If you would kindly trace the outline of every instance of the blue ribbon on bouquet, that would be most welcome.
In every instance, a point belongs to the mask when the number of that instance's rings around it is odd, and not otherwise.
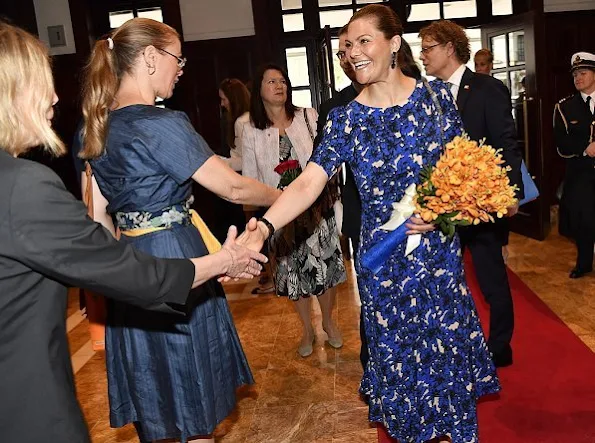
[[[403,222],[397,229],[392,231],[380,242],[371,247],[362,257],[361,264],[376,273],[381,269],[383,265],[389,258],[397,247],[408,237],[406,233],[408,229]]]
[[[375,273],[379,271],[401,243],[406,240],[407,244],[405,254],[407,255],[420,245],[421,239],[421,234],[409,235],[405,234],[408,230],[406,224],[415,211],[416,186],[412,184],[406,189],[404,197],[399,202],[393,203],[393,211],[388,222],[378,228],[389,232],[383,240],[373,246],[362,255],[361,264]]]

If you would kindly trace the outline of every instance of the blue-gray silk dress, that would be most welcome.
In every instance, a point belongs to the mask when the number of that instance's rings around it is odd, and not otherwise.
[[[208,434],[234,409],[236,387],[254,381],[239,340],[222,287],[216,280],[211,280],[192,291],[187,317],[152,312],[118,302],[110,302],[106,335],[106,354],[111,426],[118,427],[134,422],[142,442],[171,438],[181,439],[184,443],[191,436]],[[143,105],[132,105],[110,113],[105,154],[90,163],[100,189],[109,202],[108,210],[121,230],[157,225],[168,228],[136,237],[122,235],[121,241],[132,243],[139,250],[158,257],[175,258],[199,257],[209,254],[198,231],[190,222],[188,215],[188,201],[191,196],[191,176],[213,153],[200,135],[195,132],[186,115],[180,112]]]

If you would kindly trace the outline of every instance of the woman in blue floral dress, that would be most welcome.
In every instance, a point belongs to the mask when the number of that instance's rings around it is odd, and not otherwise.
[[[382,423],[391,436],[401,442],[451,441],[455,443],[478,442],[476,403],[477,397],[499,391],[500,387],[479,323],[472,298],[465,282],[460,245],[457,235],[452,240],[417,218],[409,223],[410,234],[422,233],[421,245],[409,255],[405,255],[405,244],[400,245],[376,274],[356,262],[366,335],[369,341],[370,361],[365,369],[360,391],[370,398],[369,420]],[[302,175],[290,186],[257,224],[258,229],[244,238],[255,247],[275,229],[284,225],[312,202],[328,180],[344,161],[351,167],[360,192],[362,207],[362,227],[359,258],[387,235],[378,228],[390,219],[393,202],[401,200],[408,186],[419,182],[422,167],[436,163],[446,142],[462,133],[462,124],[451,95],[444,83],[437,81],[429,83],[405,76],[401,71],[407,63],[415,63],[400,52],[402,28],[395,13],[387,7],[372,4],[357,12],[349,22],[347,54],[356,71],[358,82],[367,85],[366,89],[347,106],[333,110],[329,116],[322,141]]]

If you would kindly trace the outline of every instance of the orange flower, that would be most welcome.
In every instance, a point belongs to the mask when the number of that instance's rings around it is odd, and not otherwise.
[[[506,214],[507,208],[517,203],[514,196],[516,188],[510,185],[507,172],[511,168],[500,166],[504,163],[500,151],[490,146],[470,140],[468,136],[456,137],[446,145],[440,158],[434,167],[422,173],[422,182],[418,187],[417,211],[425,222],[436,222],[444,232],[455,232],[449,225],[457,224],[478,224],[482,222],[494,222],[494,216],[501,218]]]

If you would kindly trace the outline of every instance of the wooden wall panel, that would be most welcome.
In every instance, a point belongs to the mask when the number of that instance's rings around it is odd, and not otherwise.
[[[33,0],[0,0],[0,18],[23,28],[34,35],[38,35],[37,24]]]

